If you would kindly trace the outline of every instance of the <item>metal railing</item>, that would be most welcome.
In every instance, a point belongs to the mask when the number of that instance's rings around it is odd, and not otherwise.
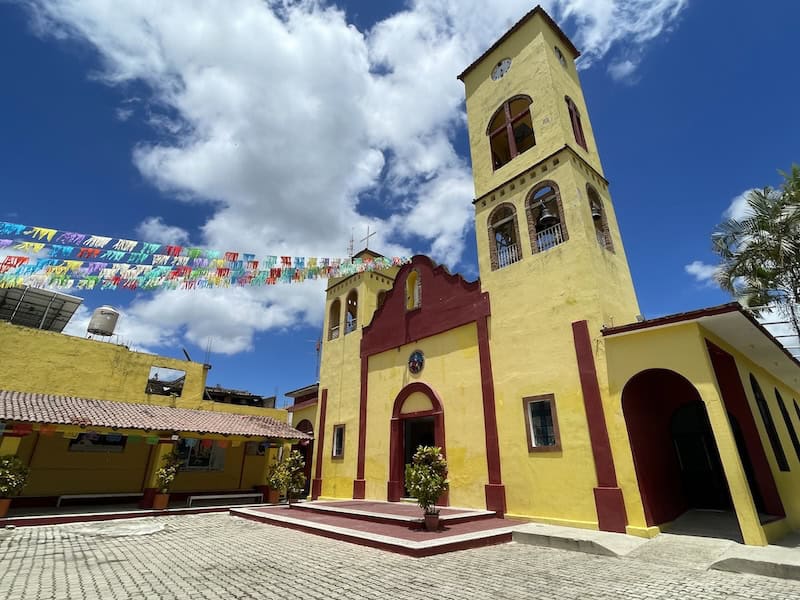
[[[521,252],[516,244],[511,244],[509,245],[497,248],[498,268],[502,268],[521,260]]]
[[[330,329],[330,333],[329,338],[331,340],[339,338],[339,334],[340,328],[338,324],[334,326],[333,325]]]
[[[541,252],[548,250],[564,242],[563,233],[560,222],[550,227],[536,233],[536,240],[538,251]]]
[[[355,319],[353,320],[345,323],[345,334],[347,334],[356,330],[357,326],[357,322]]]

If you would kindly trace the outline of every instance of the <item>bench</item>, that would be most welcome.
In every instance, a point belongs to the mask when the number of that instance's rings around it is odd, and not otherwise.
[[[144,496],[142,492],[132,492],[130,493],[108,493],[86,494],[72,494],[60,495],[57,500],[56,507],[59,508],[64,500],[80,499],[91,499],[114,498],[131,498]]]
[[[208,500],[231,499],[251,498],[255,498],[257,503],[263,502],[263,494],[260,492],[250,492],[248,493],[215,494],[210,495],[206,494],[192,495],[188,497],[186,506],[190,508],[194,500]]]

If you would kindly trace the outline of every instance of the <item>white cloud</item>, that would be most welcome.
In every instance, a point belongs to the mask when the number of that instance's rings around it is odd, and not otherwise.
[[[418,0],[363,32],[350,25],[343,11],[316,1],[206,0],[191,2],[84,0],[30,0],[39,33],[91,43],[102,60],[95,78],[112,86],[137,82],[150,90],[150,97],[128,99],[118,116],[143,119],[154,128],[153,140],[140,140],[132,158],[145,178],[179,201],[212,203],[214,211],[195,242],[212,248],[256,253],[325,256],[343,254],[352,230],[358,239],[367,226],[379,232],[369,245],[389,255],[425,252],[453,267],[461,258],[472,215],[472,183],[467,161],[456,152],[453,139],[464,128],[463,87],[454,77],[532,6],[528,1]],[[323,302],[317,285],[266,290],[160,294],[132,303],[125,318],[146,347],[167,344],[182,336],[192,340],[218,339],[217,350],[234,352],[251,347],[254,332],[310,320],[320,322]],[[630,56],[674,22],[687,0],[551,0],[542,4],[567,25],[584,54],[580,65],[585,69],[617,47]],[[139,234],[150,241],[187,241],[188,233],[154,216],[140,225]],[[364,211],[360,202],[364,194],[378,195],[391,214],[382,218]],[[135,103],[143,109],[126,114]],[[424,247],[408,248],[422,239]]]
[[[728,207],[724,212],[722,216],[726,219],[733,219],[740,220],[746,217],[750,214],[751,210],[747,202],[748,195],[754,190],[750,189],[743,192],[734,198],[733,198]]]
[[[638,62],[635,62],[629,59],[625,59],[618,62],[611,63],[607,69],[612,78],[618,81],[627,81],[635,71],[638,66]]]
[[[184,245],[188,243],[189,239],[189,232],[182,228],[175,226],[170,226],[164,223],[162,217],[149,217],[137,226],[136,231],[137,235],[144,241],[151,242],[156,242],[164,244],[171,244]]]
[[[718,266],[705,263],[698,260],[696,260],[691,263],[684,266],[685,271],[690,275],[694,277],[697,282],[709,285],[715,284],[715,278],[718,271]]]

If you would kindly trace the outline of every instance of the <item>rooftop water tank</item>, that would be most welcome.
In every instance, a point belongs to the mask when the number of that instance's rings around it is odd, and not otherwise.
[[[120,313],[112,307],[108,306],[101,306],[94,311],[89,323],[88,328],[88,333],[104,336],[109,336],[113,335]]]

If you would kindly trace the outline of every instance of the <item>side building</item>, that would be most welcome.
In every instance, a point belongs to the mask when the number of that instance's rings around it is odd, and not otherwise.
[[[66,504],[79,495],[82,501],[115,501],[138,498],[142,507],[150,507],[156,490],[155,474],[166,454],[176,451],[183,461],[170,493],[176,501],[193,494],[250,492],[265,483],[266,470],[282,445],[311,438],[290,426],[286,410],[204,400],[209,365],[132,351],[123,346],[0,321],[0,343],[4,349],[0,367],[0,455],[15,454],[31,467],[30,479],[21,496],[14,499],[12,506]]]

